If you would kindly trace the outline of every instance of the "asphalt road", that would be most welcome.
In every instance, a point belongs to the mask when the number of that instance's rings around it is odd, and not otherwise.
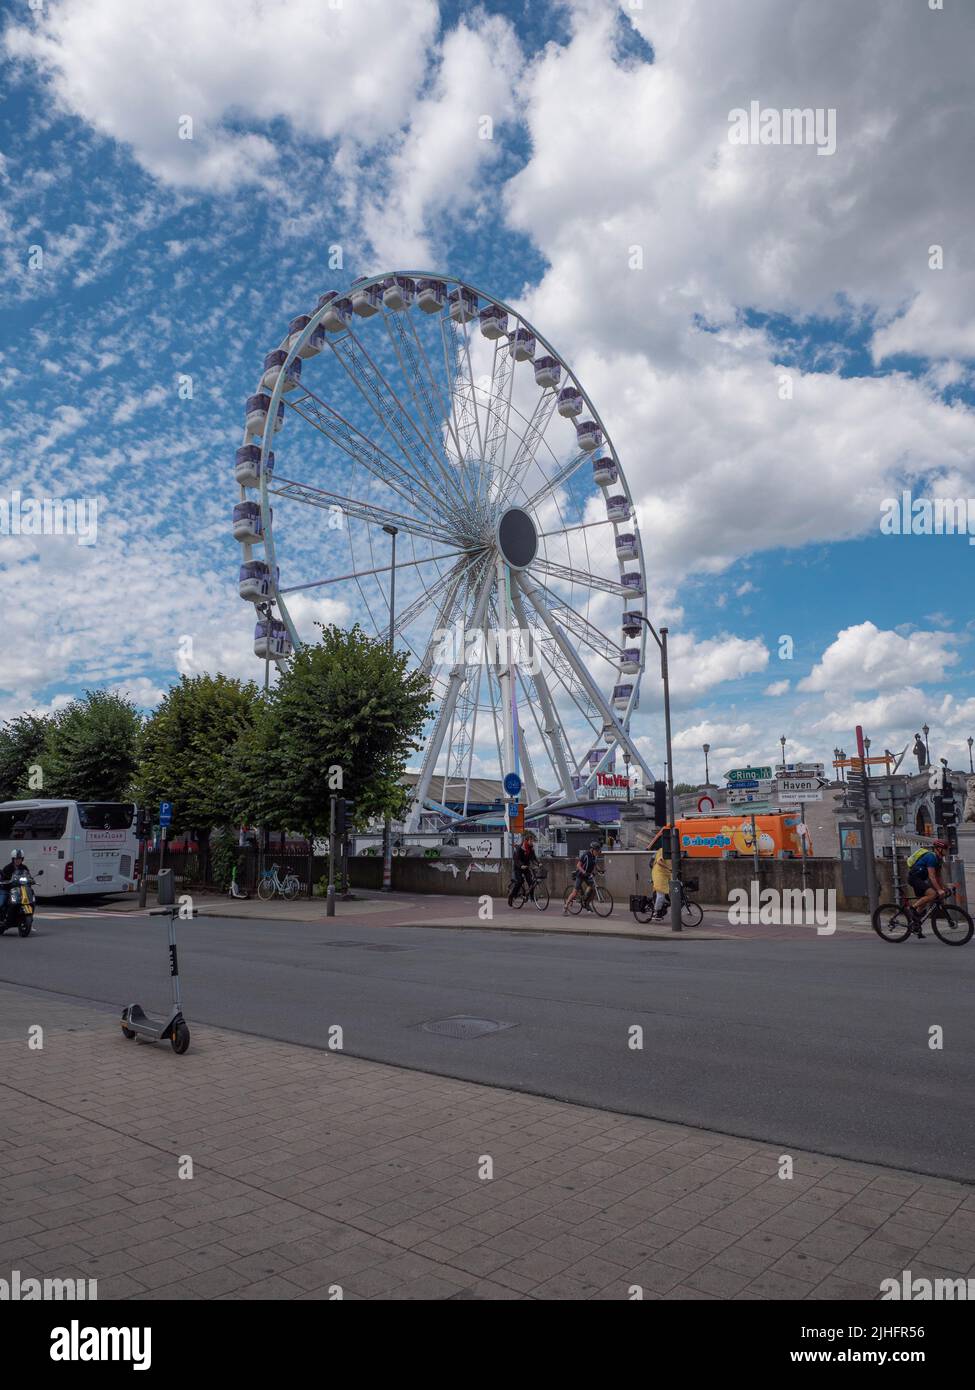
[[[634,941],[492,931],[361,927],[203,918],[178,924],[186,1017],[198,1034],[206,1023],[316,1047],[327,1047],[329,1026],[342,1025],[345,1051],[356,1056],[774,1142],[951,1177],[975,1180],[975,1020],[971,1005],[975,947],[949,948],[932,938],[889,946],[870,936],[834,936],[794,942]],[[0,937],[0,980],[116,1007],[134,1000],[162,1010],[169,992],[164,918],[76,915],[43,906],[32,938]],[[460,1015],[513,1025],[473,1039],[426,1032],[422,1025]],[[943,1049],[929,1048],[929,1029],[943,1028]],[[628,1045],[635,1024],[644,1030],[642,1051]],[[173,1065],[192,1067],[192,1053]]]

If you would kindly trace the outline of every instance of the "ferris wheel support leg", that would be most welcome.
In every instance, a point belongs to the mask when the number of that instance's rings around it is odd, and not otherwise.
[[[466,672],[466,663],[463,652],[452,668],[447,691],[439,710],[425,752],[411,810],[406,825],[407,832],[415,832],[418,827],[423,808],[428,796],[433,775]],[[492,587],[496,578],[493,568],[488,566],[481,585],[472,620],[472,629],[476,630],[483,626]]]
[[[502,710],[504,774],[517,772],[515,696],[513,677],[514,654],[513,650],[511,613],[509,599],[511,571],[499,555],[497,562],[498,612],[500,631],[497,636],[499,660],[498,671]],[[503,641],[504,647],[504,660],[500,660]]]
[[[604,720],[605,724],[616,732],[617,740],[641,769],[648,785],[654,783],[654,776],[627,731],[618,722],[600,689],[579,657],[563,630],[550,614],[536,587],[525,576],[518,576],[516,580],[527,596]]]
[[[558,774],[563,792],[570,799],[573,793],[572,775],[565,754],[566,743],[564,732],[557,717],[555,708],[540,661],[539,670],[533,674],[534,685],[537,691],[544,721],[544,729],[553,760],[553,764]],[[518,623],[522,631],[527,633],[529,629],[519,587],[516,582],[512,587],[511,602]]]

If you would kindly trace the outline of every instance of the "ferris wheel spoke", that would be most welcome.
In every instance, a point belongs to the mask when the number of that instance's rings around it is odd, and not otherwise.
[[[617,581],[547,559],[536,557],[530,568],[534,570],[539,570],[551,577],[565,580],[584,588],[594,589],[625,597],[633,597],[633,591]]]
[[[439,599],[444,600],[439,611],[439,620],[432,631],[435,634],[451,625],[458,593],[476,562],[466,555],[414,600],[394,618],[396,632],[403,637],[424,611]],[[432,636],[426,644],[421,664],[424,674],[429,675],[440,639]]]
[[[591,456],[587,451],[580,451],[571,458],[524,503],[526,510],[533,510],[549,495],[555,492],[563,483],[568,481]]]
[[[468,470],[484,454],[470,351],[470,342],[466,324],[459,326],[446,315],[439,320],[454,431],[462,464]],[[476,496],[479,478],[476,474],[471,480],[473,484],[472,494]]]
[[[401,313],[388,313],[384,311],[383,315],[388,335],[416,409],[415,425],[418,433],[425,439],[428,452],[435,463],[442,483],[451,492],[458,487],[458,478],[451,473],[447,465],[448,457],[443,440],[442,429],[450,417],[445,407],[440,411],[435,407],[431,391],[436,392],[437,388],[410,315]],[[461,502],[465,510],[469,509],[470,500],[465,491]],[[410,333],[404,323],[404,318],[408,320]]]
[[[536,462],[538,452],[544,442],[546,431],[555,413],[558,396],[554,389],[542,394],[537,400],[531,416],[527,421],[510,464],[503,470],[497,485],[497,495],[502,506],[508,501],[514,488],[522,477],[526,476]]]
[[[293,398],[285,396],[285,403],[299,416],[315,427],[357,464],[382,482],[429,519],[443,513],[440,500],[425,484],[408,472],[380,446],[359,430],[307,388],[301,387],[301,394]],[[421,501],[416,492],[417,485],[427,494],[427,499]]]
[[[462,463],[464,457],[459,436],[456,431],[451,401],[449,395],[445,397],[442,388],[419,335],[412,315],[407,315],[406,319],[418,359],[423,365],[426,381],[429,387],[427,398],[431,422],[435,427],[436,434],[442,438],[442,432],[445,427],[452,442],[458,463]],[[440,315],[441,323],[448,320],[446,315]]]
[[[442,482],[430,468],[431,462],[436,470],[438,461],[418,425],[382,372],[362,345],[356,334],[351,329],[336,339],[330,338],[329,343],[333,353],[379,422],[405,458],[410,470],[408,474],[426,491],[442,513],[444,509]]]
[[[307,484],[274,475],[273,484],[268,486],[268,493],[332,511],[336,507],[340,507],[344,514],[379,526],[392,525],[415,536],[447,544],[453,539],[447,530],[400,513]]]
[[[540,591],[550,603],[550,610],[557,621],[593,651],[613,666],[617,666],[620,659],[620,649],[608,639],[605,633],[580,614],[565,600],[551,590],[535,575],[535,583]]]
[[[394,566],[390,565],[376,567],[282,588],[278,591],[284,595],[341,582],[356,581],[367,577],[390,573],[395,567],[396,571],[454,557],[467,553],[462,551],[454,551],[407,561],[401,561]]]

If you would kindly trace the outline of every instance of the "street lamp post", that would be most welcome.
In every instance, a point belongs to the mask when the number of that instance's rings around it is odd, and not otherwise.
[[[970,768],[970,772],[975,774],[975,765],[973,765],[973,744],[975,741],[972,736],[969,736],[967,740],[968,750],[969,748]]]
[[[659,636],[648,617],[640,613],[639,618],[649,630],[660,650],[661,670],[664,700],[668,801],[668,811],[671,833],[671,876],[670,880],[671,922],[672,931],[681,932],[680,856],[679,833],[676,822],[671,725],[667,639],[669,628],[661,627]]]
[[[702,746],[705,757],[705,766],[706,776],[705,787],[710,788],[708,755],[710,751],[710,744],[705,742]]]
[[[381,529],[391,537],[390,601],[388,646],[391,656],[394,649],[395,621],[395,563],[397,527],[387,524]],[[384,819],[383,842],[383,859],[382,892],[392,892],[392,851],[391,818],[388,811]]]
[[[928,738],[930,731],[929,726],[925,723],[922,727],[922,732],[924,736],[925,748],[925,761],[927,766],[930,766],[930,756]]]
[[[866,753],[866,757],[864,763],[864,770],[867,777],[871,776],[871,770],[869,762],[869,757],[871,742],[870,737],[864,737],[864,746]]]
[[[781,759],[783,767],[785,766],[785,749],[787,740],[785,735],[779,737],[779,741],[781,746]]]

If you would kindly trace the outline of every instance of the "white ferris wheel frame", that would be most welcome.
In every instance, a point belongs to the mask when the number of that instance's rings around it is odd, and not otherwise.
[[[606,749],[596,765],[588,766],[588,752],[581,758],[575,757],[562,727],[558,709],[544,674],[527,678],[514,662],[500,668],[495,679],[500,688],[500,701],[493,700],[490,668],[479,664],[473,707],[475,730],[477,712],[481,707],[481,670],[488,669],[488,692],[486,704],[495,721],[501,776],[521,765],[525,772],[524,782],[529,798],[525,808],[526,815],[550,812],[585,801],[585,793],[614,759],[617,744],[643,772],[646,786],[652,784],[654,776],[629,734],[630,719],[639,699],[640,683],[646,666],[647,624],[641,623],[639,646],[639,670],[631,675],[632,689],[626,708],[617,715],[570,640],[570,634],[550,611],[551,599],[557,599],[561,607],[570,609],[578,621],[590,629],[592,625],[573,610],[567,600],[561,600],[528,568],[519,574],[497,553],[495,566],[486,561],[477,575],[481,589],[469,619],[471,632],[485,628],[492,609],[492,592],[497,585],[497,596],[504,606],[503,630],[511,631],[513,615],[522,631],[527,628],[525,599],[531,604],[583,693],[602,720],[602,732],[596,734],[597,742],[606,737]],[[640,575],[644,581],[640,595],[607,581],[603,586],[611,592],[618,591],[630,610],[638,610],[645,618],[647,611],[646,573],[640,530],[629,486],[609,434],[597,410],[567,361],[523,315],[500,299],[455,276],[424,270],[396,270],[361,278],[336,298],[345,298],[401,276],[416,282],[424,279],[441,282],[447,290],[468,291],[480,304],[493,305],[516,324],[503,335],[511,342],[516,328],[526,329],[541,349],[558,363],[564,376],[560,386],[549,388],[557,399],[559,390],[570,384],[579,392],[589,417],[602,433],[603,443],[599,450],[610,457],[617,468],[617,481],[612,485],[619,488],[629,504],[631,517],[625,522],[606,520],[617,536],[621,525],[632,526]],[[311,316],[297,337],[288,333],[278,349],[287,352],[273,387],[260,446],[259,489],[264,551],[270,577],[271,603],[276,606],[286,626],[295,650],[303,645],[277,581],[277,569],[271,514],[270,493],[300,497],[303,485],[291,483],[292,493],[268,484],[267,456],[271,452],[279,404],[284,397],[291,364],[314,335],[330,306],[324,302]],[[445,809],[429,799],[430,786],[458,701],[461,686],[470,667],[459,659],[452,669],[424,747],[422,764],[407,827],[415,830],[424,811]],[[537,788],[526,739],[520,734],[518,684],[535,721],[536,729],[561,787],[560,792],[542,795]],[[411,530],[439,543],[444,540],[433,527],[425,530],[422,518],[406,517],[392,509],[386,511],[369,503],[368,514],[359,506],[360,519],[372,522],[411,522]],[[546,561],[546,579],[579,578],[578,571]],[[565,477],[552,478],[525,503],[526,509],[555,489],[572,474],[566,471]],[[464,812],[468,801],[475,733],[471,732],[466,777]],[[330,347],[347,335],[354,336],[351,323],[341,332],[325,336]],[[470,575],[473,560],[453,578],[455,592]],[[449,554],[402,562],[402,566],[424,564],[453,557]],[[480,420],[477,413],[477,389],[471,377],[473,410],[480,443]],[[334,499],[339,505],[350,500],[309,487],[303,491]],[[539,537],[561,535],[580,527],[569,525],[553,532],[539,532]],[[498,702],[501,706],[503,722],[503,743],[497,725]],[[390,317],[411,312],[412,305],[388,312]],[[439,589],[455,573],[453,568],[434,585]],[[539,706],[540,719],[528,694],[532,686]],[[444,777],[445,784],[464,780],[449,774],[449,765]],[[485,410],[485,426],[491,421],[493,400]],[[254,443],[254,437],[245,426],[243,443]],[[287,592],[335,581],[318,581],[313,584],[296,586]],[[569,686],[561,679],[559,683],[580,707]],[[507,417],[505,424],[506,435],[510,428],[510,386]],[[421,665],[430,668],[431,655],[429,647]],[[481,470],[493,465],[493,460],[480,460]],[[450,315],[446,298],[439,315]],[[240,484],[240,500],[246,499],[246,488]],[[468,355],[467,323],[462,323]],[[455,401],[450,399],[450,416],[455,416]],[[244,546],[245,556],[250,559],[251,544]],[[412,480],[429,492],[422,479]],[[448,743],[448,764],[453,743]],[[512,362],[511,379],[513,384],[515,366]],[[479,476],[477,497],[479,501],[481,480]],[[355,517],[355,503],[348,512]],[[578,471],[581,460],[570,471]],[[326,505],[325,501],[316,499],[318,505]],[[420,510],[413,498],[414,511]],[[387,314],[385,305],[379,312]]]

